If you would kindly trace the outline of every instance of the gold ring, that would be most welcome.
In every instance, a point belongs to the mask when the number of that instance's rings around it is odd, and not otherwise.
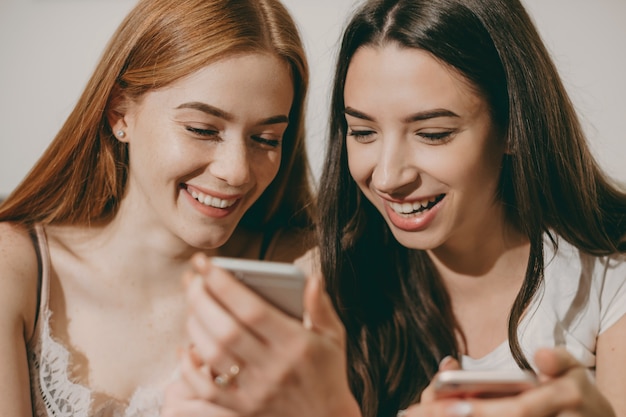
[[[221,388],[225,388],[229,386],[235,379],[240,372],[240,368],[238,364],[234,364],[230,366],[230,367],[228,372],[219,375],[214,378],[214,382],[217,386]]]

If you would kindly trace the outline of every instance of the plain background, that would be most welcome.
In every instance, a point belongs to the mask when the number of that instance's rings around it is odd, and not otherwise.
[[[75,103],[94,67],[109,37],[136,0],[0,0],[0,195],[6,195],[16,187],[52,139]],[[594,153],[605,171],[626,184],[626,142],[624,133],[626,129],[626,51],[625,0],[523,0],[534,19],[558,67],[580,115]],[[284,0],[300,27],[310,63],[312,75],[307,120],[308,148],[314,173],[318,178],[322,162],[327,122],[329,88],[339,36],[349,14],[360,0]]]

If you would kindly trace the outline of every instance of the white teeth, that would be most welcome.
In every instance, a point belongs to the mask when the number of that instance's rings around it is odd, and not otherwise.
[[[195,190],[190,190],[190,193],[196,200],[205,205],[218,208],[226,208],[232,206],[238,199],[230,199],[226,200],[215,197],[199,192]]]
[[[438,197],[431,197],[433,198],[417,201],[410,203],[409,202],[401,203],[390,202],[389,206],[396,212],[403,215],[411,214],[422,210],[427,208],[430,203],[436,202]]]

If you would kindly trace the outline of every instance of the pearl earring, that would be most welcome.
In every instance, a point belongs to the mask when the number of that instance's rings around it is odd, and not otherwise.
[[[118,130],[116,134],[118,138],[124,138],[125,136],[125,132],[122,130]]]

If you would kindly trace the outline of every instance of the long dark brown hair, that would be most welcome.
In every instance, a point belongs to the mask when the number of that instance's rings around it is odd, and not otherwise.
[[[260,229],[311,225],[313,213],[312,189],[304,139],[304,110],[309,74],[304,50],[296,25],[283,5],[277,0],[188,0],[176,2],[169,0],[140,0],[114,34],[77,104],[48,148],[27,176],[0,207],[0,221],[12,221],[28,225],[33,223],[86,225],[109,221],[116,213],[125,190],[128,171],[128,154],[126,145],[114,138],[106,114],[115,109],[124,98],[136,100],[149,91],[164,87],[220,59],[235,54],[264,51],[274,54],[289,64],[294,84],[294,98],[283,142],[281,164],[277,177],[241,221],[247,228]]]
[[[363,195],[351,177],[348,168],[345,140],[347,131],[343,93],[347,70],[356,51],[363,46],[391,43],[427,51],[466,78],[489,102],[493,120],[506,139],[509,152],[503,159],[498,196],[505,208],[507,219],[528,237],[531,247],[525,280],[510,312],[508,335],[511,352],[520,368],[530,368],[518,342],[517,327],[521,316],[543,279],[543,235],[559,236],[586,252],[600,255],[626,251],[626,195],[604,175],[591,154],[577,116],[553,63],[528,14],[517,0],[373,0],[365,3],[349,23],[344,33],[338,59],[332,95],[329,142],[319,191],[320,225],[320,245],[323,272],[327,280],[327,288],[347,329],[350,380],[365,417],[394,416],[397,411],[419,400],[420,394],[437,370],[438,362],[446,355],[461,356],[455,332],[459,331],[446,290],[426,252],[405,248],[395,240],[382,217]]]

